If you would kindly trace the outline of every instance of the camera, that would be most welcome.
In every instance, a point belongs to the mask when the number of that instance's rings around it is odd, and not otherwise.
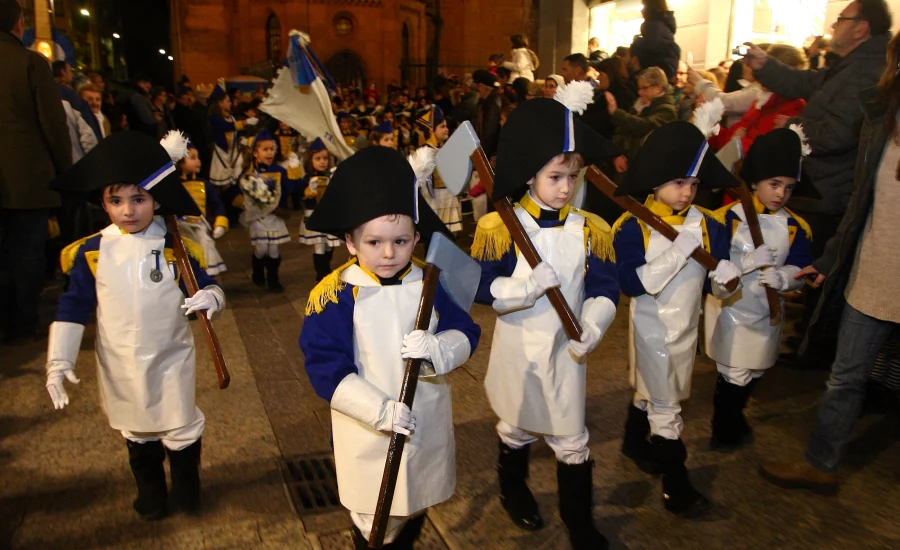
[[[747,55],[749,51],[749,47],[745,45],[740,45],[736,47],[732,50],[732,54],[741,56],[745,56]]]

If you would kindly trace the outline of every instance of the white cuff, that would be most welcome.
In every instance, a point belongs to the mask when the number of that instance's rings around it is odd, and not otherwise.
[[[224,292],[219,286],[215,285],[209,285],[203,289],[215,294],[214,295],[218,303],[218,308],[214,314],[212,319],[214,319],[225,309],[226,305],[226,300]]]
[[[48,342],[47,361],[47,371],[65,370],[65,366],[59,363],[65,363],[74,367],[79,352],[85,326],[77,323],[56,321],[50,325]]]
[[[495,300],[492,305],[495,310],[501,314],[532,307],[538,298],[537,293],[537,287],[532,282],[530,278],[514,277],[497,277],[492,283],[490,289],[491,293]]]
[[[792,292],[801,289],[805,283],[804,279],[797,280],[793,278],[801,271],[801,267],[790,265],[785,265],[778,269],[784,278],[785,284],[780,291],[784,293]]]
[[[439,348],[436,354],[433,354],[431,364],[433,368],[433,373],[423,369],[425,372],[421,377],[439,376],[448,374],[453,370],[466,362],[469,358],[471,354],[471,345],[464,333],[458,330],[452,329],[440,333],[435,335],[437,339]]]
[[[375,429],[383,423],[386,409],[385,405],[390,400],[389,396],[365,379],[357,374],[350,374],[343,379],[335,390],[330,403],[331,408]]]
[[[599,296],[585,301],[583,307],[581,317],[582,325],[591,326],[599,330],[600,334],[604,335],[613,321],[616,314],[616,307],[610,299],[603,296]]]
[[[642,283],[648,295],[655,296],[661,293],[687,263],[688,259],[681,251],[678,247],[673,244],[662,253],[647,263],[637,269],[637,274]]]

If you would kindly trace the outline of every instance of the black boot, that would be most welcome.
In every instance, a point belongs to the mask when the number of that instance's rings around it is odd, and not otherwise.
[[[410,519],[403,527],[393,542],[389,544],[383,544],[382,548],[385,550],[413,550],[415,541],[416,543],[423,527],[426,515],[423,514]],[[364,537],[359,529],[354,525],[352,529],[355,550],[368,550],[368,540]]]
[[[671,440],[654,434],[651,438],[651,444],[654,456],[659,465],[662,472],[663,495],[665,508],[671,512],[689,518],[701,516],[709,512],[710,506],[708,499],[694,489],[690,482],[685,464],[687,456],[686,449],[681,439]]]
[[[279,269],[281,262],[281,257],[276,258],[266,257],[266,268],[268,289],[272,292],[283,292],[284,288],[279,281]]]
[[[320,281],[332,272],[330,269],[329,254],[317,254],[313,253],[313,264],[316,275],[316,282]]]
[[[252,282],[257,286],[262,287],[266,285],[265,266],[265,258],[257,258],[254,254],[252,257]]]
[[[165,453],[162,443],[158,441],[143,443],[138,443],[128,440],[126,442],[129,455],[129,461],[136,483],[138,495],[133,504],[135,510],[144,520],[157,520],[167,516],[167,494],[166,479],[163,464]]]
[[[537,503],[526,482],[528,476],[529,444],[517,450],[512,448],[499,441],[499,448],[498,471],[501,495],[501,503],[514,523],[521,528],[532,531],[540,530],[544,525]]]
[[[604,550],[608,548],[608,541],[594,526],[592,517],[593,497],[592,471],[594,463],[590,460],[581,464],[570,465],[557,461],[557,473],[560,517],[568,528],[570,541],[574,550]]]
[[[712,420],[712,428],[711,449],[723,451],[733,451],[740,447],[748,437],[752,435],[752,430],[744,416],[743,411],[758,379],[754,379],[746,386],[740,386],[730,383],[720,374],[717,379],[714,397],[714,414]]]
[[[198,513],[200,506],[200,487],[199,468],[201,455],[202,437],[181,451],[166,450],[169,458],[172,487],[172,501],[181,510],[188,513]]]
[[[631,404],[628,409],[628,415],[626,420],[624,437],[621,452],[633,461],[638,468],[646,473],[653,475],[660,475],[659,465],[653,461],[649,440],[650,426],[648,419],[648,413]]]

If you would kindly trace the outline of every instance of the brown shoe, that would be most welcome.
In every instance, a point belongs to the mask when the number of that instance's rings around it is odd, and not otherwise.
[[[792,463],[763,463],[759,468],[760,475],[768,481],[780,487],[789,489],[802,488],[808,489],[820,494],[833,495],[837,493],[838,487],[838,475],[824,472],[802,461]]]

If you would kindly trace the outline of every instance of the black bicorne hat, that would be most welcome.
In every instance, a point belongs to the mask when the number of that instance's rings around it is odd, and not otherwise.
[[[415,173],[408,160],[399,151],[384,147],[370,147],[363,149],[339,164],[330,181],[327,190],[305,225],[311,230],[342,237],[355,228],[369,221],[386,215],[397,214],[410,216],[416,224],[417,230],[424,239],[428,239],[433,232],[441,232],[453,238],[450,232],[420,194]]]
[[[619,155],[621,151],[609,141],[580,120],[575,113],[557,99],[535,98],[522,103],[513,110],[501,131],[498,147],[493,195],[494,200],[522,193],[527,183],[553,158],[567,152],[579,152],[587,165],[596,164],[605,159]],[[579,84],[572,82],[566,88]],[[593,94],[592,89],[587,89],[586,93]]]
[[[629,161],[629,168],[616,192],[616,196],[633,195],[637,196],[649,194],[656,188],[666,183],[680,178],[695,177],[700,179],[700,186],[711,188],[733,187],[739,185],[738,181],[715,156],[702,132],[690,122],[675,121],[663,125],[649,134],[634,159]]]
[[[798,182],[793,192],[793,196],[818,199],[822,197],[802,171],[803,143],[800,136],[796,131],[786,128],[779,128],[756,138],[745,156],[740,174],[741,178],[747,183],[756,183],[770,178],[781,177],[795,178]]]
[[[146,190],[160,206],[157,215],[201,215],[199,208],[182,184],[177,170],[169,154],[159,141],[145,133],[136,131],[123,131],[114,133],[100,141],[89,153],[50,183],[49,188],[56,191],[78,195],[90,202],[101,205],[103,188],[113,184],[134,184]]]

